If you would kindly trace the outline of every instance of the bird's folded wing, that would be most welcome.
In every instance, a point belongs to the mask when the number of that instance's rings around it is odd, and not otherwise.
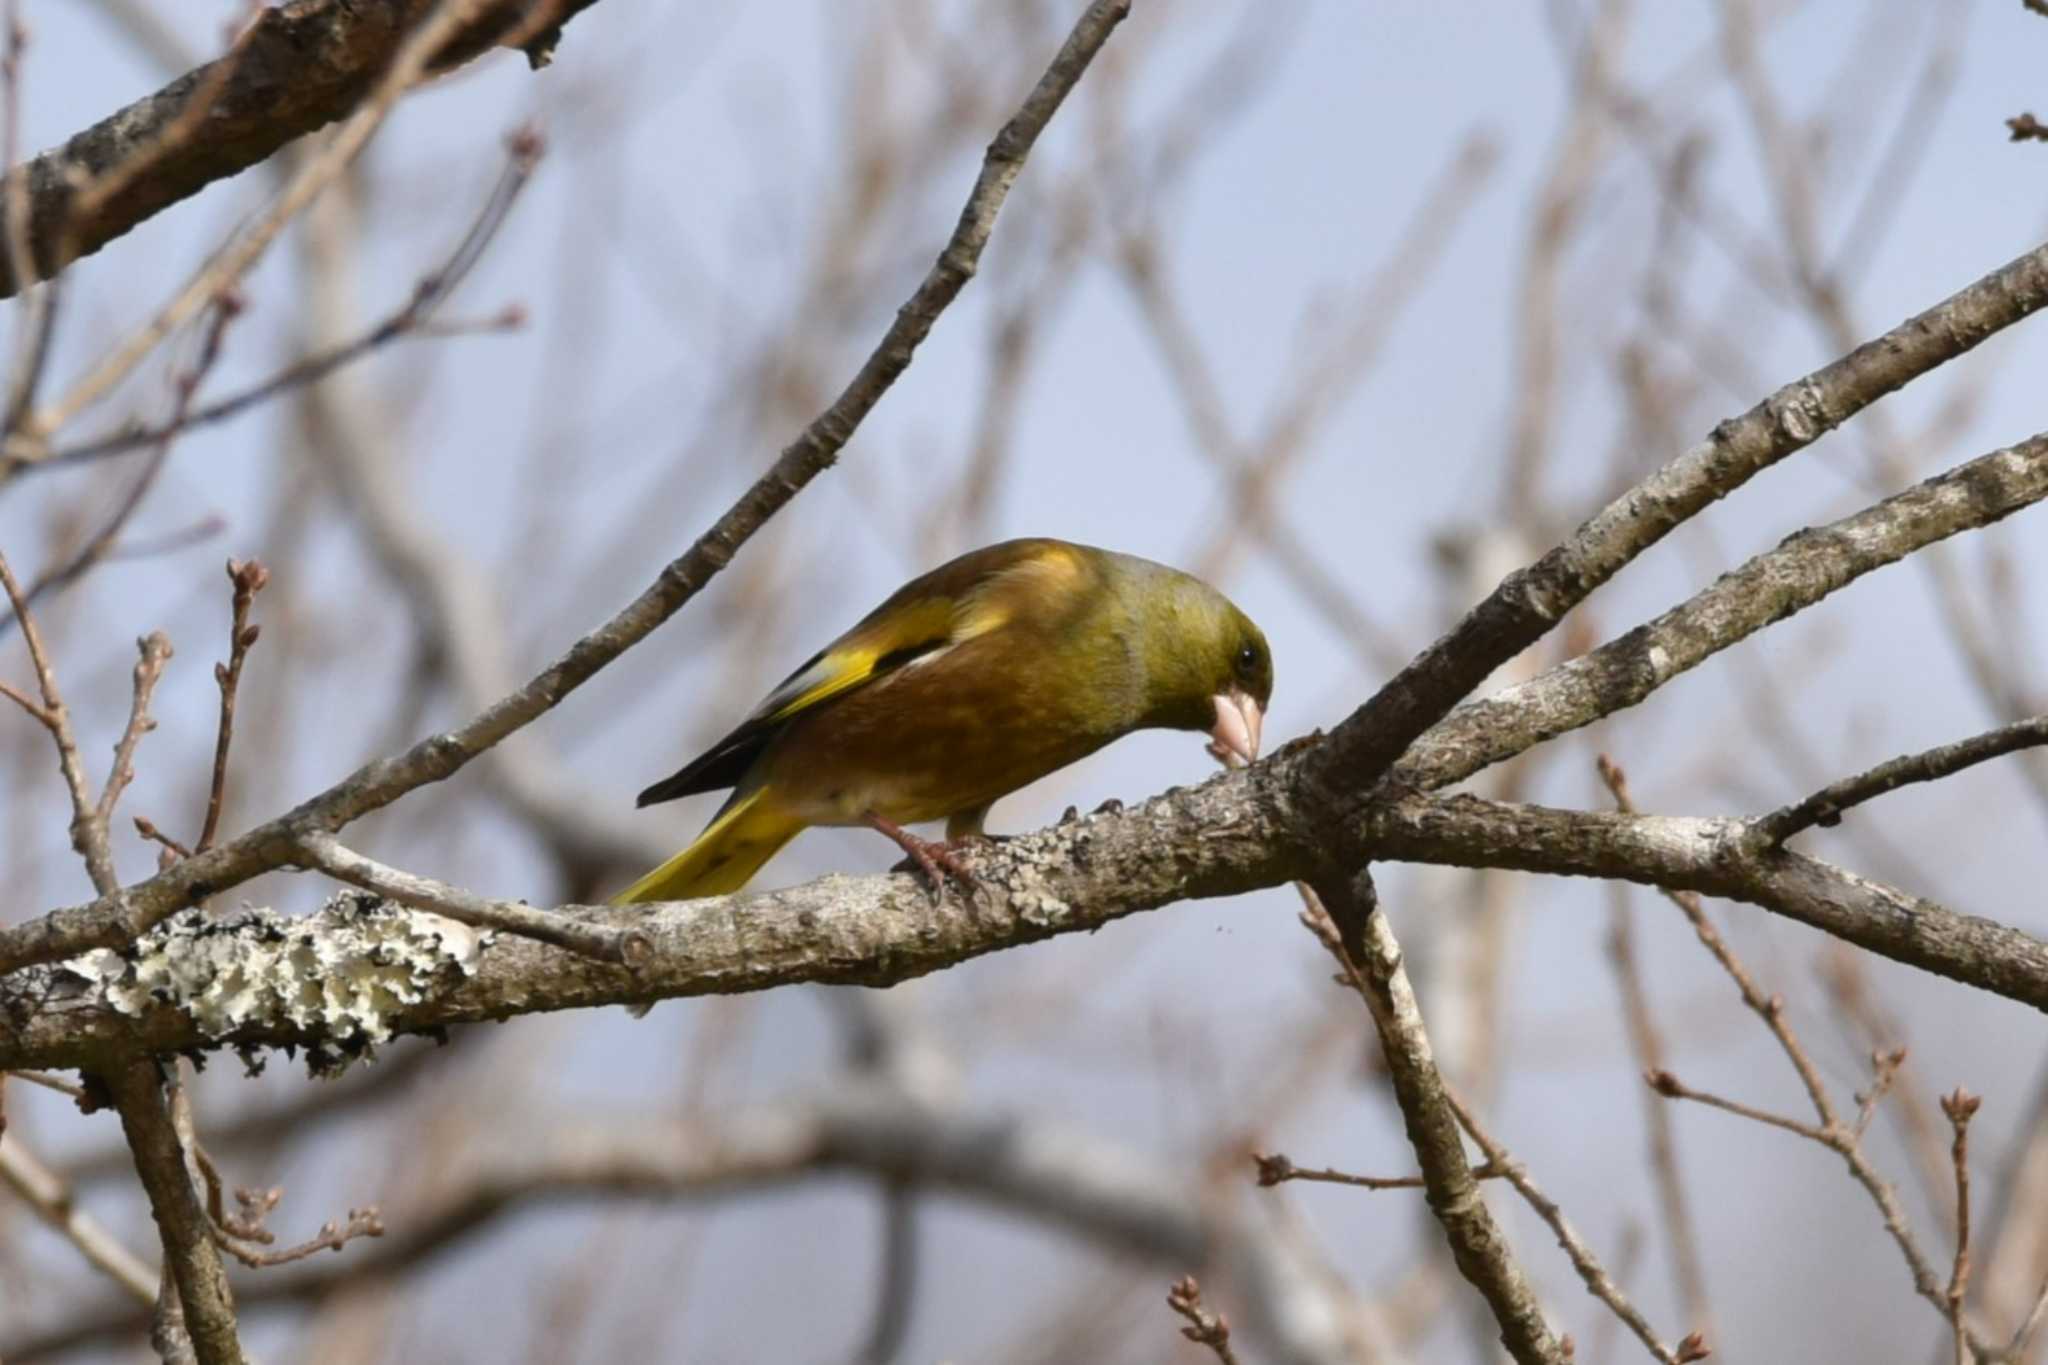
[[[771,739],[789,722],[829,700],[882,679],[1022,617],[1058,612],[1091,580],[1084,563],[1066,545],[1048,541],[1014,541],[966,556],[912,582],[784,680],[731,733],[679,772],[641,793],[639,805],[735,786]]]

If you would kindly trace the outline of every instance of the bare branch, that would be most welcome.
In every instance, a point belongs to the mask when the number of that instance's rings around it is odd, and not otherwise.
[[[613,1198],[688,1201],[749,1193],[820,1173],[844,1172],[966,1199],[1092,1238],[1156,1264],[1213,1268],[1248,1291],[1244,1331],[1274,1342],[1273,1359],[1289,1365],[1347,1365],[1358,1357],[1334,1324],[1332,1296],[1264,1217],[1216,1221],[1216,1211],[1189,1197],[1184,1177],[1113,1143],[1036,1116],[934,1103],[885,1083],[835,1085],[801,1098],[737,1106],[706,1119],[642,1116],[634,1122],[521,1115],[478,1135],[456,1178],[436,1188],[380,1239],[347,1259],[261,1276],[240,1297],[245,1311],[315,1302],[346,1284],[393,1277],[442,1255],[498,1218],[548,1200]],[[60,1334],[9,1353],[26,1358],[134,1332],[147,1322],[118,1306],[82,1315]]]
[[[445,780],[482,753],[559,704],[568,694],[678,611],[724,566],[752,534],[831,464],[861,421],[910,363],[916,349],[974,272],[1010,187],[1041,132],[1126,13],[1129,0],[1094,0],[1017,113],[993,139],[961,217],[933,266],[848,386],[739,500],[641,595],[525,685],[454,730],[425,739],[403,754],[371,763],[287,814],[124,892],[0,931],[0,972],[123,942],[197,899],[194,886],[217,889],[283,865],[304,831],[332,832],[430,782]]]
[[[571,909],[559,912],[584,924],[646,933],[653,951],[632,971],[511,938],[479,946],[472,970],[426,980],[384,1020],[393,1032],[419,1031],[537,1011],[765,989],[798,981],[892,983],[1056,934],[1084,931],[1137,911],[1293,881],[1339,858],[1411,861],[1617,878],[1746,901],[1925,970],[2048,1010],[2048,945],[2018,930],[1917,898],[1800,854],[1766,847],[1745,821],[1566,811],[1462,796],[1382,798],[1336,840],[1323,840],[1293,803],[1294,765],[1313,755],[1307,747],[1122,811],[1076,819],[978,853],[975,905],[933,904],[912,878],[830,878],[784,891],[627,909]],[[130,1050],[174,1051],[232,1041],[322,1047],[344,1042],[318,1025],[253,1001],[248,1018],[207,1024],[143,991],[129,1013],[103,999],[41,1006],[50,976],[26,973],[5,979],[6,992],[27,1006],[11,1026],[0,1011],[0,1068],[63,1067]],[[175,927],[90,970],[96,979],[168,953],[204,977],[216,952],[238,961],[289,934],[325,934],[335,925],[255,914],[206,928],[208,948]],[[266,854],[285,864],[300,855],[289,845]],[[79,965],[50,971],[70,981]]]
[[[30,586],[25,599],[31,603],[73,584],[114,552],[119,536],[151,490],[169,457],[171,435],[157,442],[141,468],[104,522],[66,562],[48,569]],[[177,377],[171,431],[173,435],[194,400],[201,383],[219,359],[226,328],[242,309],[239,296],[229,290],[215,297],[198,356],[191,367]],[[4,482],[12,464],[0,459],[0,482]],[[12,618],[0,618],[0,635],[15,623]]]
[[[1954,1333],[1955,1365],[1967,1365],[1971,1358],[1971,1347],[1964,1309],[1970,1273],[1970,1212],[1968,1126],[1981,1105],[1981,1099],[1960,1088],[1942,1097],[1941,1106],[1953,1129],[1951,1153],[1955,1175],[1956,1213],[1956,1242],[1951,1275],[1946,1292],[1947,1311]]]
[[[47,277],[213,182],[259,164],[290,142],[357,111],[380,78],[393,70],[408,41],[438,8],[436,0],[404,0],[371,6],[317,0],[291,6],[262,8],[228,53],[102,121],[16,170],[6,182],[26,186],[35,276]],[[502,45],[527,44],[570,20],[595,0],[550,0],[538,6],[510,0],[473,6],[476,17],[449,25],[423,58],[432,71],[446,71]],[[93,180],[80,172],[126,165],[146,158],[148,175],[128,175],[85,205],[80,189]],[[195,107],[205,111],[205,136],[171,135]],[[16,293],[21,272],[11,269],[0,280],[0,298]]]
[[[1395,1189],[1426,1188],[1426,1182],[1423,1176],[1379,1177],[1359,1175],[1328,1168],[1302,1168],[1283,1154],[1253,1153],[1258,1186],[1269,1187],[1290,1181],[1338,1184],[1378,1191]],[[1476,1180],[1500,1177],[1502,1171],[1489,1162],[1471,1167],[1471,1177]]]
[[[1203,1303],[1199,1284],[1193,1276],[1185,1276],[1170,1287],[1167,1297],[1168,1306],[1190,1324],[1180,1330],[1182,1335],[1190,1341],[1208,1348],[1219,1365],[1239,1365],[1239,1360],[1230,1343],[1231,1334],[1229,1324],[1224,1317],[1207,1309]]]
[[[0,1180],[47,1224],[71,1242],[89,1264],[112,1279],[142,1306],[155,1304],[159,1288],[158,1271],[145,1264],[92,1215],[77,1209],[72,1188],[12,1135],[0,1136]]]
[[[137,1058],[124,1062],[103,1077],[112,1092],[163,1242],[167,1266],[182,1305],[184,1324],[201,1365],[238,1365],[242,1360],[233,1297],[205,1209],[201,1205],[185,1160],[185,1152],[166,1104],[158,1064],[151,1058]]]
[[[1503,866],[1567,875],[1613,877],[1755,904],[1896,960],[2048,1010],[2048,943],[2009,926],[1954,910],[1789,850],[1749,852],[1759,841],[1745,821],[1559,811],[1548,807],[1491,802],[1463,795],[1444,798],[1406,798],[1373,807],[1366,815],[1374,858],[1453,864]]]
[[[1459,707],[1419,741],[1395,769],[1400,780],[1431,788],[1447,785],[1544,741],[1641,702],[1664,684],[1719,652],[1859,579],[1953,535],[1994,523],[2048,497],[2048,433],[1979,457],[1839,521],[1797,533],[1770,551],[1757,555],[1684,602],[1614,640],[1518,685]]]
[[[388,867],[349,850],[331,835],[316,831],[303,836],[301,847],[306,863],[350,884],[360,886],[399,903],[446,916],[477,927],[500,930],[569,950],[596,961],[623,965],[646,958],[653,951],[650,939],[630,927],[610,928],[525,905],[487,899],[453,886]]]
[[[492,0],[436,0],[395,51],[360,104],[322,148],[307,159],[265,211],[222,246],[156,315],[113,349],[59,399],[30,416],[28,437],[46,437],[103,397],[166,337],[211,300],[228,296],[280,232],[357,156],[400,97],[430,73],[430,65],[447,44],[492,7]],[[533,11],[527,11],[517,26],[529,35],[538,28]],[[543,16],[574,0],[552,0],[539,11]]]
[[[1883,397],[2048,304],[2048,245],[2035,249],[1820,370],[1784,386],[1746,414],[1720,423],[1706,440],[1630,489],[1534,564],[1514,574],[1332,732],[1328,752],[1310,776],[1314,789],[1327,798],[1383,773],[1418,739],[1499,667],[1552,629],[1569,610],[1678,525]]]
[[[1540,1304],[1479,1192],[1406,970],[1400,946],[1379,906],[1369,873],[1359,872],[1347,883],[1332,877],[1310,897],[1312,915],[1319,906],[1339,930],[1343,951],[1339,959],[1371,1012],[1408,1133],[1425,1180],[1429,1207],[1443,1228],[1458,1269],[1486,1300],[1508,1353],[1519,1362],[1565,1362],[1568,1356],[1546,1324]]]
[[[1618,1286],[1567,1219],[1560,1207],[1537,1187],[1521,1162],[1515,1160],[1496,1139],[1480,1127],[1469,1109],[1447,1088],[1444,1097],[1466,1133],[1552,1230],[1590,1293],[1604,1304],[1638,1337],[1650,1354],[1665,1365],[1680,1365],[1706,1358],[1709,1352],[1699,1332],[1691,1332],[1674,1346],[1665,1344]]]
[[[1813,826],[1834,827],[1847,809],[1907,785],[1940,780],[1975,765],[2026,748],[2048,744],[2048,716],[2036,716],[1961,741],[1890,760],[1863,773],[1836,782],[1800,802],[1760,818],[1758,825],[1761,835],[1778,844]]]
[[[260,628],[247,621],[255,597],[268,583],[269,571],[259,560],[244,562],[230,559],[225,568],[232,587],[229,660],[216,667],[215,676],[220,695],[219,715],[207,805],[200,833],[193,846],[193,852],[203,852],[214,845],[224,805],[227,768],[234,727],[236,699],[244,660],[260,634]]]
[[[149,714],[149,704],[164,667],[173,652],[169,638],[158,630],[137,641],[138,660],[133,671],[132,696],[130,716],[115,747],[112,765],[95,810],[94,820],[106,832],[119,797],[134,778],[133,755],[142,735],[156,728],[156,722]]]
[[[418,281],[406,303],[358,336],[301,358],[240,392],[171,417],[157,426],[132,427],[61,450],[48,450],[31,441],[8,453],[15,465],[36,469],[50,469],[109,457],[168,440],[192,428],[225,421],[290,390],[312,384],[394,341],[409,337],[442,334],[431,330],[436,312],[462,282],[502,226],[537,165],[543,144],[535,131],[523,128],[508,139],[508,164],[472,224],[446,260]],[[518,310],[507,310],[483,324],[492,329],[516,326],[523,320]]]
[[[59,766],[71,799],[73,813],[70,829],[73,846],[85,862],[96,891],[104,897],[118,887],[104,823],[99,821],[67,709],[29,602],[4,555],[0,553],[0,583],[13,609],[12,618],[20,624],[40,689],[42,706],[36,707],[10,688],[7,694],[18,701],[49,730],[57,751]]]

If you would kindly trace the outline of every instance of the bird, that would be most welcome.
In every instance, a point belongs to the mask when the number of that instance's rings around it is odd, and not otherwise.
[[[700,898],[737,892],[788,841],[810,826],[869,826],[897,843],[943,898],[946,874],[976,884],[960,855],[986,835],[983,824],[993,802],[1139,729],[1207,731],[1209,753],[1228,766],[1255,761],[1273,682],[1272,654],[1259,626],[1215,588],[1187,573],[1133,555],[1049,538],[1026,538],[974,549],[909,582],[787,677],[722,739],[673,774],[639,793],[638,807],[729,788],[732,794],[693,843],[614,897],[613,905]],[[944,820],[945,840],[922,839],[904,826]]]

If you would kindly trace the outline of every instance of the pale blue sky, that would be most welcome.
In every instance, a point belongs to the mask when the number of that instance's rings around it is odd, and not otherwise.
[[[620,605],[769,462],[796,422],[718,384],[734,357],[801,330],[823,394],[844,381],[944,237],[999,113],[939,161],[911,166],[879,240],[855,244],[844,310],[803,310],[848,101],[842,74],[878,16],[914,31],[925,6],[610,4],[578,17],[548,73],[499,55],[406,102],[374,145],[361,310],[387,311],[464,226],[496,173],[503,133],[532,117],[551,142],[539,176],[453,311],[471,317],[518,300],[535,319],[525,333],[393,348],[366,369],[405,408],[404,473],[452,546],[489,568],[522,672]],[[1240,434],[1264,421],[1318,305],[1370,277],[1463,137],[1484,133],[1501,159],[1368,373],[1318,429],[1279,501],[1295,536],[1411,649],[1448,620],[1429,545],[1446,526],[1494,524],[1517,384],[1516,311],[1533,202],[1560,133],[1568,86],[1541,6],[1328,2],[1260,8],[1188,0],[1131,61],[1130,118],[1152,127],[1218,54],[1269,24],[1255,91],[1164,200],[1169,269]],[[987,373],[992,312],[1039,286],[1048,206],[1099,147],[1100,106],[1086,89],[1034,155],[977,279],[845,454],[774,527],[779,589],[763,607],[723,582],[539,728],[616,818],[688,837],[703,810],[634,814],[631,795],[730,719],[726,712],[920,567],[925,501],[966,458]],[[1765,54],[1787,114],[1858,108],[1819,195],[1830,252],[1865,199],[1894,206],[1886,236],[1848,291],[1867,336],[2037,244],[2048,221],[2048,148],[2006,142],[2002,119],[2048,105],[2048,25],[2011,3],[1868,4],[1813,0],[1772,25]],[[973,1091],[1181,1155],[1324,988],[1286,893],[1179,908],[1093,936],[982,960],[916,989],[935,1018],[972,1022],[980,1001],[1076,975],[1095,982],[1077,1016],[1030,1043],[974,1033]],[[1233,514],[1114,269],[1088,262],[1040,337],[990,535],[1054,534],[1183,562]],[[1823,1155],[1756,1126],[1682,1114],[1728,1359],[1846,1358],[1934,1334],[1868,1207]],[[1590,885],[1530,882],[1514,936],[1496,1127],[1603,1249],[1655,1211],[1640,1157],[1639,1104],[1601,949],[1607,893]],[[219,513],[228,529],[194,550],[105,570],[75,601],[68,662],[110,733],[131,636],[164,624],[182,649],[131,808],[181,801],[210,734],[219,558],[262,553],[292,435],[282,408],[185,441],[134,529],[153,536]],[[1797,733],[1836,773],[1985,726],[1988,717],[1937,639],[1922,578],[1908,567],[1874,577],[1741,653],[1775,669]],[[708,1218],[685,1312],[695,1360],[833,1359],[860,1331],[875,1240],[868,1191],[855,1186],[741,1202]],[[1642,155],[1622,141],[1584,197],[1592,224],[1562,262],[1561,387],[1543,510],[1565,520],[1590,513],[1622,455],[1638,471],[1678,452],[1631,434],[1614,376],[1618,343],[1643,328],[1642,278],[1658,215]],[[1629,758],[1645,806],[1713,814],[1801,794],[1732,659],[1717,660],[1596,738]],[[281,797],[306,794],[374,751],[407,665],[404,617],[348,532],[316,523],[303,591],[323,605],[331,727],[307,727],[269,773]],[[1854,428],[1760,479],[1598,595],[1586,613],[1603,639],[1667,605],[1745,555],[1869,501]],[[1089,1252],[934,1200],[928,1278],[907,1360],[976,1359],[1095,1264]],[[1963,907],[2041,930],[2039,818],[2010,772],[1984,771],[1946,792],[1892,797],[1882,827]],[[1758,240],[1774,231],[1759,159],[1728,86],[1712,79],[1713,6],[1640,5],[1619,66],[1672,123],[1707,135],[1703,192]],[[250,174],[163,215],[76,270],[56,375],[152,308],[268,182]],[[2040,1054],[2038,1016],[1879,964],[1930,1084],[1991,1093],[1984,1130],[2003,1134]],[[1687,1079],[1791,1105],[1793,1081],[1661,904],[1634,899]],[[46,146],[159,83],[160,75],[85,4],[32,3],[25,145]],[[1981,379],[1957,440],[1913,447],[1918,477],[2041,428],[2048,340],[2034,323],[1884,405],[1911,438]],[[1268,742],[1334,723],[1379,680],[1257,555],[1225,584],[1273,638],[1279,673]],[[622,1017],[509,1025],[562,1057],[560,1102],[630,1113],[707,1008],[681,1003],[636,1028]],[[1782,383],[1838,353],[1813,327],[1740,282],[1713,245],[1691,238],[1681,297],[1724,328],[1760,384]],[[998,808],[999,829],[1208,775],[1185,735],[1138,737]],[[409,849],[388,821],[372,830],[422,871],[545,902],[546,864],[472,788],[459,841]],[[1272,1137],[1301,1160],[1391,1173],[1408,1165],[1395,1114],[1375,1093],[1334,1087]],[[1407,1256],[1417,1206],[1315,1196],[1297,1201],[1355,1284],[1383,1286]],[[774,1095],[829,1068],[831,1017],[792,992],[761,1005],[739,1094]],[[1744,908],[1717,910],[1819,1034],[1829,1075],[1847,1091],[1860,1063],[1824,1026],[1811,937]],[[530,1220],[422,1283],[472,1304],[501,1276],[559,1264],[592,1222],[580,1212]],[[254,277],[219,382],[262,373],[294,326],[294,245],[287,240]],[[1870,180],[1930,53],[1953,43],[1956,78],[1910,179]],[[1960,548],[2011,554],[2025,591],[1993,627],[2027,661],[2043,616],[2041,536],[2026,515]],[[38,563],[46,516],[95,486],[75,476],[17,487],[0,506],[8,553]],[[1684,443],[1752,403],[1664,348]],[[934,60],[904,42],[864,117],[931,118]],[[1561,1321],[1582,1335],[1594,1316],[1544,1232],[1517,1212],[1510,1221]],[[882,866],[890,850],[866,835],[809,835],[770,877]],[[1068,3],[1042,7],[1035,33],[935,4],[954,45],[1035,43],[1067,23]],[[25,910],[85,892],[50,816]],[[1535,775],[1543,799],[1599,804],[1586,744]],[[1428,884],[1396,873],[1386,887],[1397,925],[1429,917]],[[1634,1274],[1645,1307],[1679,1334],[1657,1251]],[[418,1352],[461,1339],[431,1305],[406,1316]],[[338,1157],[317,1174],[349,1200],[380,1163]],[[170,15],[198,43],[236,7],[187,3]],[[775,614],[757,655],[737,657],[734,611]],[[685,1214],[648,1215],[650,1255],[673,1252]],[[1174,1358],[1163,1310],[1143,1358]],[[1023,85],[985,95],[1006,113]],[[268,893],[312,901],[305,880]]]

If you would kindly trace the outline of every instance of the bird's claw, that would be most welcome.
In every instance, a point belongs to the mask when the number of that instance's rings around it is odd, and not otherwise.
[[[924,839],[889,821],[871,817],[869,823],[903,849],[909,858],[893,867],[891,871],[909,871],[913,866],[922,872],[935,903],[944,901],[948,876],[961,883],[971,897],[979,888],[979,881],[960,855],[974,840],[938,841]]]
[[[936,902],[943,901],[947,876],[957,880],[971,896],[979,887],[979,882],[967,865],[946,842],[920,841],[919,846],[910,849],[912,859],[924,874]]]

